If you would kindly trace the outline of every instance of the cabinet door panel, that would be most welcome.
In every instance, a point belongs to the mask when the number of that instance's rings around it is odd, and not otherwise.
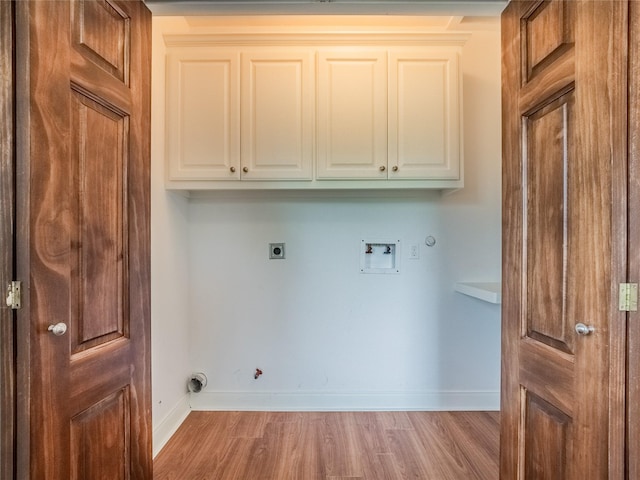
[[[239,125],[239,53],[230,51],[220,52],[211,51],[199,52],[195,49],[177,49],[169,54],[167,60],[168,78],[167,93],[167,128],[168,172],[169,180],[233,180],[239,178],[239,156],[240,148]]]
[[[458,179],[461,152],[460,139],[460,85],[458,69],[458,56],[454,50],[421,48],[415,51],[391,52],[389,60],[389,178],[438,179]]]
[[[243,180],[288,179],[308,180],[312,178],[314,116],[313,59],[311,51],[295,52],[275,52],[271,48],[269,52],[243,52],[242,57],[242,93],[241,136],[242,148],[241,159]]]
[[[362,178],[375,179],[387,179],[387,80],[386,53],[380,50],[362,49],[321,51],[319,55],[318,68],[318,165],[317,178],[346,179]]]

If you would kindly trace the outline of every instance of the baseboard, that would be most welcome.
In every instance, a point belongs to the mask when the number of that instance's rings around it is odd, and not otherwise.
[[[153,458],[157,455],[186,418],[191,410],[189,394],[185,394],[161,422],[153,430]]]
[[[205,391],[191,396],[191,409],[203,411],[223,411],[227,410],[244,411],[381,411],[406,410],[427,411],[499,411],[500,401],[500,393],[496,391],[483,392],[473,391],[425,392],[406,393],[402,392],[344,393],[327,393],[321,392],[309,393],[289,392],[267,393],[245,392],[217,392]]]

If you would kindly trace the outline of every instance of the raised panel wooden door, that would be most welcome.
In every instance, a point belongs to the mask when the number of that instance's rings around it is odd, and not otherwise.
[[[149,220],[150,13],[141,2],[110,0],[74,0],[66,2],[17,2],[17,83],[19,103],[17,112],[18,276],[25,284],[25,301],[18,317],[19,408],[18,413],[18,478],[61,480],[127,480],[152,478],[150,397]]]
[[[346,179],[387,179],[387,55],[385,51],[363,48],[359,50],[346,48],[318,52],[318,155],[317,178]]]
[[[625,275],[623,246],[626,239],[619,229],[624,222],[624,198],[620,201],[618,181],[626,169],[626,62],[626,3],[614,1],[554,1],[512,2],[503,14],[503,320],[501,480],[600,480],[608,478],[610,437],[610,328],[618,322],[624,322],[624,314],[617,311],[616,287]]]
[[[313,79],[313,55],[311,51],[275,51],[271,48],[269,52],[248,51],[242,52],[241,95],[242,100],[241,129],[241,176],[243,180],[312,180],[315,101]]]

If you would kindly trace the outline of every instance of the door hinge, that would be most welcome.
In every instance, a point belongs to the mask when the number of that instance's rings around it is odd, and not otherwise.
[[[638,307],[638,283],[621,283],[619,286],[619,311],[637,311]]]
[[[6,303],[7,307],[16,310],[21,308],[21,281],[11,281],[7,286],[7,290]]]

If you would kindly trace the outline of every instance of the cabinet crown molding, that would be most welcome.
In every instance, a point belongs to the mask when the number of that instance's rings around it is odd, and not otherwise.
[[[168,34],[164,35],[165,44],[169,47],[185,46],[194,47],[229,46],[377,46],[439,46],[462,47],[470,37],[471,33],[459,32],[424,32],[401,33],[383,32],[317,32],[309,33],[293,32],[289,33],[277,32],[272,33],[217,33],[195,34]]]

